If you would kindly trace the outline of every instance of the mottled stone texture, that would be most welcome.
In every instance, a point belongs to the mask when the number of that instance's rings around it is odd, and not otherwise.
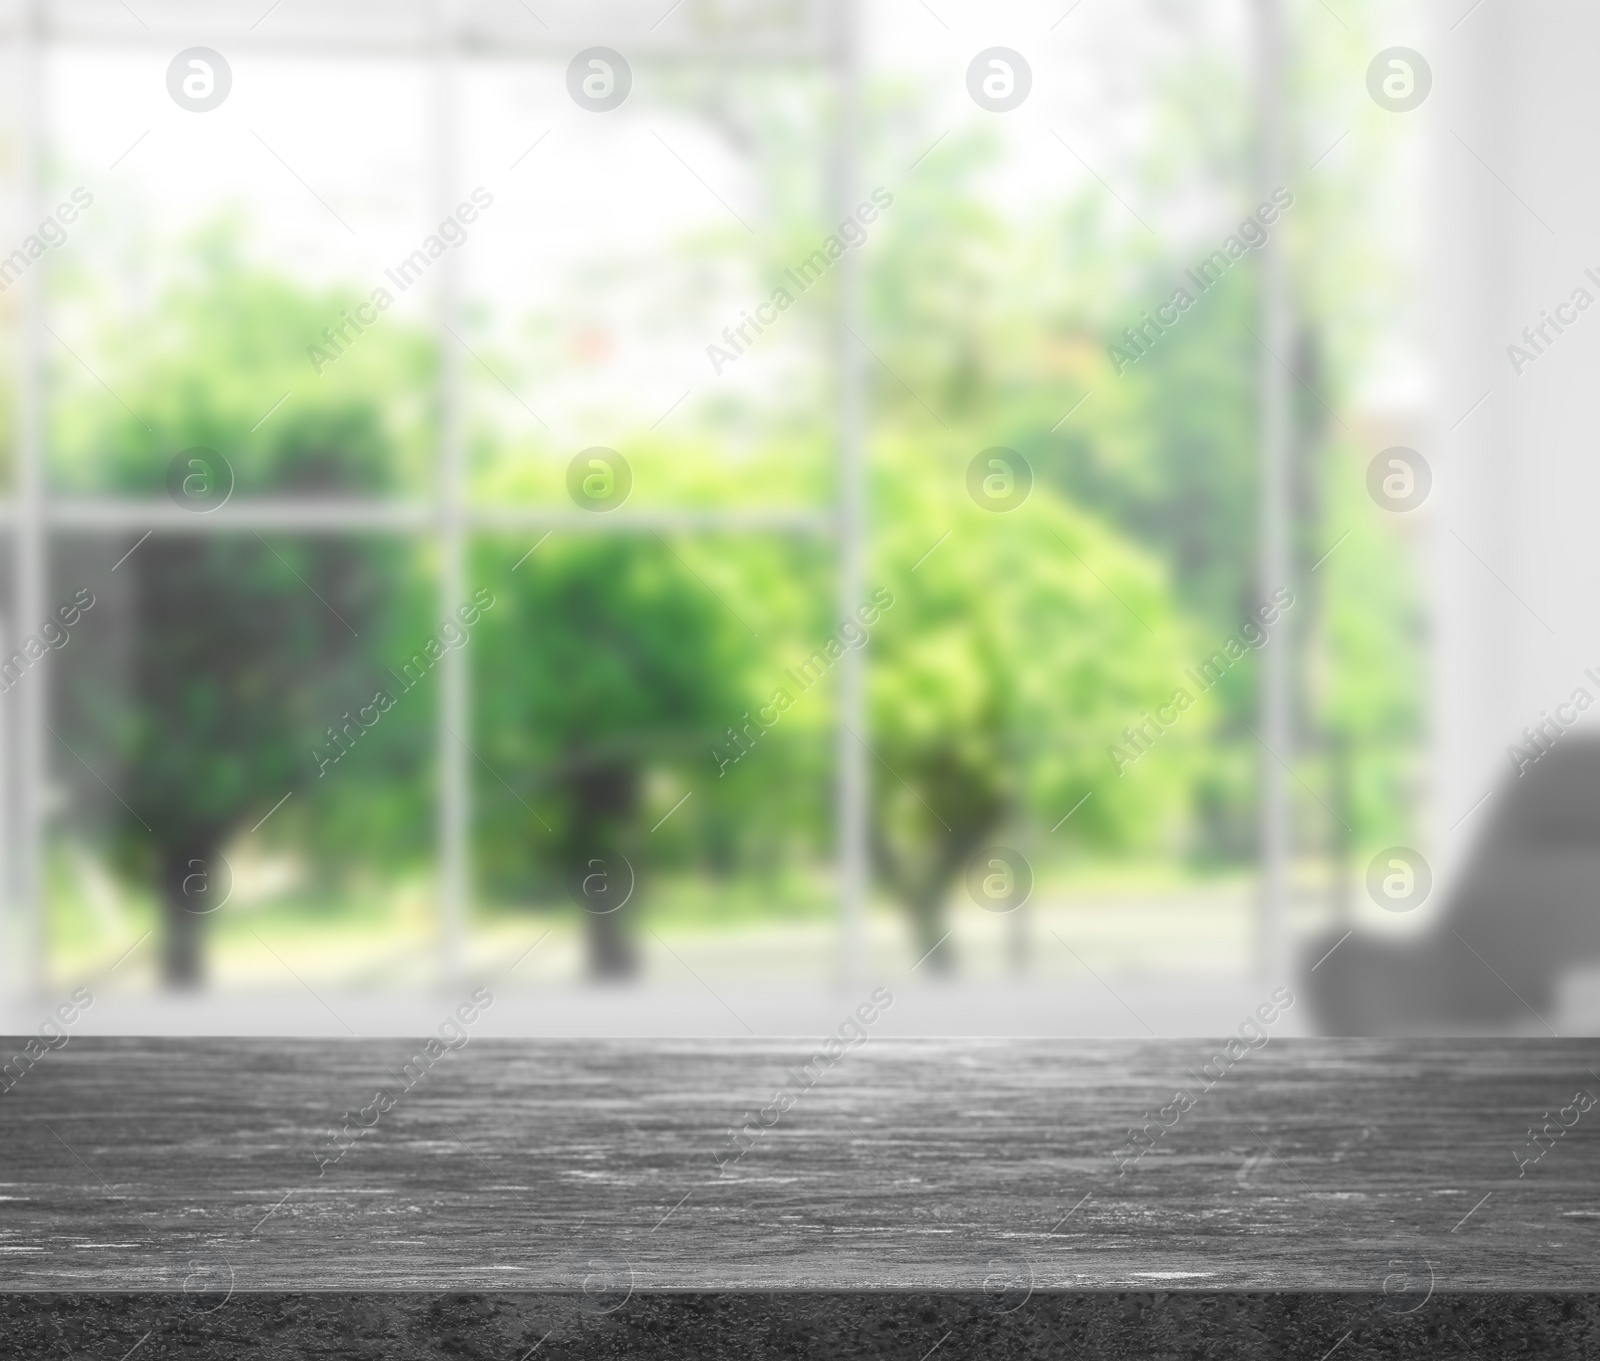
[[[1527,1293],[1438,1295],[1408,1314],[1394,1313],[1368,1295],[1340,1292],[1090,1292],[1044,1293],[1002,1312],[991,1298],[966,1292],[763,1292],[638,1294],[604,1314],[573,1294],[324,1293],[236,1295],[210,1313],[200,1314],[167,1295],[16,1294],[0,1297],[6,1356],[118,1358],[137,1344],[140,1357],[348,1358],[352,1361],[409,1361],[443,1356],[521,1361],[535,1348],[542,1361],[651,1357],[664,1361],[814,1361],[818,1358],[994,1357],[1014,1361],[1123,1361],[1279,1361],[1283,1358],[1408,1358],[1592,1357],[1600,1347],[1600,1298]]]
[[[1600,1045],[1593,1041],[1280,1041],[1204,1069],[1221,1049],[1200,1041],[868,1041],[805,1086],[803,1042],[483,1041],[444,1055],[409,1090],[399,1073],[420,1046],[404,1041],[74,1040],[0,1095],[0,1355],[123,1356],[328,1356],[597,1357],[927,1356],[1226,1357],[1499,1356],[1600,1355],[1600,1114],[1574,1095],[1600,1092]],[[738,1141],[728,1131],[765,1106],[776,1121]]]

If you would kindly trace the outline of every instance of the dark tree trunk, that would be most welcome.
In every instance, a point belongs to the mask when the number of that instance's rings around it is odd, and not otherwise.
[[[956,969],[957,953],[947,934],[949,930],[948,896],[966,870],[969,861],[1004,818],[1007,805],[1006,793],[990,772],[977,768],[952,748],[938,748],[902,754],[896,765],[910,774],[916,798],[943,828],[943,836],[924,824],[928,837],[919,847],[893,845],[881,805],[868,832],[877,869],[907,911],[917,955],[931,974],[950,974]]]
[[[878,870],[907,910],[918,960],[924,961],[929,973],[947,975],[955,971],[958,956],[949,935],[948,898],[953,887],[958,883],[970,860],[1001,820],[998,801],[990,806],[967,808],[971,819],[960,823],[924,852],[926,859],[919,865],[913,857],[897,855],[875,824],[870,837]]]
[[[923,885],[911,895],[907,902],[918,956],[931,974],[950,975],[955,968],[955,950],[953,944],[946,936],[946,907],[948,883],[941,876],[929,875]]]
[[[163,847],[161,858],[161,890],[165,913],[165,930],[162,946],[162,970],[164,986],[176,990],[197,989],[203,984],[202,935],[204,920],[210,902],[206,887],[211,867],[217,863],[217,857],[208,847],[197,849],[191,842],[179,847]]]
[[[957,956],[952,942],[948,939],[949,925],[948,901],[950,890],[959,880],[970,858],[983,844],[992,824],[987,817],[982,825],[959,825],[941,842],[922,883],[913,893],[908,904],[919,943],[919,958],[926,952],[928,968],[936,974],[948,974],[954,971]]]
[[[638,959],[628,922],[622,919],[629,909],[625,907],[608,914],[588,914],[588,938],[589,970],[592,977],[601,980],[617,980],[630,978],[637,973]]]
[[[636,913],[637,883],[631,835],[639,798],[640,774],[634,762],[596,761],[580,766],[568,780],[573,806],[572,834],[568,853],[569,875],[575,869],[580,880],[593,860],[603,860],[614,894],[624,872],[614,859],[620,855],[627,860],[627,882],[631,890],[621,904],[608,911],[580,902],[587,916],[588,970],[595,979],[614,980],[632,977],[638,970],[638,958],[631,927]]]

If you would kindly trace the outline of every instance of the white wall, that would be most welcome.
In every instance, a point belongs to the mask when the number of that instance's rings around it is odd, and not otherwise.
[[[1600,7],[1580,0],[1486,0],[1463,19],[1472,0],[1439,0],[1434,23],[1435,93],[1431,110],[1434,220],[1431,233],[1437,371],[1433,495],[1426,510],[1434,574],[1434,851],[1446,879],[1491,813],[1496,796],[1450,830],[1485,792],[1512,773],[1506,744],[1582,682],[1599,701],[1600,687],[1582,677],[1586,665],[1600,670],[1600,444],[1595,376],[1600,374],[1600,286],[1583,276],[1585,265],[1600,273],[1600,175],[1596,174],[1596,142],[1600,129]],[[1518,376],[1505,348],[1581,283],[1597,303]],[[1452,432],[1448,429],[1487,391],[1490,397]]]

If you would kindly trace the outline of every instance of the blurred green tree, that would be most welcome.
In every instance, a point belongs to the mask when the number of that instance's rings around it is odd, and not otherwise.
[[[480,577],[493,582],[500,602],[487,623],[475,658],[488,682],[477,691],[478,748],[492,771],[509,770],[544,810],[512,792],[520,811],[487,789],[494,845],[487,852],[501,873],[529,866],[542,845],[569,888],[584,879],[590,860],[621,853],[638,874],[648,860],[640,818],[645,777],[651,770],[675,769],[703,786],[717,774],[708,751],[751,704],[752,633],[689,564],[697,550],[658,536],[560,535],[514,566],[522,552],[497,544],[480,551]],[[637,892],[620,908],[573,899],[585,911],[589,973],[598,978],[625,978],[638,967],[633,932],[641,901]]]
[[[1005,825],[1056,820],[1092,791],[1067,834],[1080,843],[1135,846],[1157,843],[1181,800],[1179,781],[1120,779],[1107,748],[1179,687],[1191,633],[1178,614],[1160,564],[1046,487],[1036,487],[1023,505],[1003,514],[979,508],[966,494],[962,453],[950,440],[926,437],[885,440],[875,466],[880,525],[873,558],[879,579],[895,582],[896,602],[880,622],[871,653],[871,741],[882,768],[875,772],[873,842],[879,874],[910,915],[917,947],[935,969],[950,968],[954,955],[945,936],[948,893],[973,856]],[[1162,769],[1183,771],[1183,754],[1211,719],[1197,709],[1166,755]]]
[[[312,851],[349,854],[330,839],[353,830],[346,809],[372,798],[364,830],[376,842],[415,842],[415,823],[427,800],[413,724],[393,720],[370,743],[364,774],[343,766],[323,782],[311,753],[382,684],[381,663],[427,629],[416,555],[397,540],[339,535],[222,532],[198,513],[192,528],[158,532],[134,547],[119,575],[133,618],[123,657],[68,650],[63,720],[116,773],[123,857],[151,877],[164,904],[163,975],[169,986],[192,987],[202,978],[201,925],[221,893],[223,847],[292,790],[302,798],[279,828],[293,824]],[[64,368],[54,385],[54,480],[68,490],[165,497],[170,463],[198,447],[222,456],[203,476],[233,482],[235,503],[260,494],[321,498],[393,492],[418,465],[423,419],[389,394],[425,389],[432,364],[428,346],[398,319],[386,318],[326,377],[317,376],[304,351],[357,300],[341,292],[312,293],[249,265],[236,254],[236,229],[225,223],[200,239],[192,271],[161,291],[150,310],[102,340],[117,391],[134,394],[138,415]],[[100,793],[83,769],[68,763],[62,773],[90,799]]]

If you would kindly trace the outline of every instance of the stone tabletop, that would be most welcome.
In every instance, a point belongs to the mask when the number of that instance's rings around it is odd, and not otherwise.
[[[1186,1309],[1233,1297],[1279,1313],[1290,1298],[1353,1301],[1394,1321],[1434,1315],[1442,1303],[1591,1310],[1600,1266],[1600,1040],[1311,1041],[1249,1035],[1221,1041],[963,1040],[538,1041],[481,1040],[448,1026],[442,1040],[73,1039],[20,1073],[0,1099],[0,1293],[31,1318],[55,1295],[177,1302],[222,1320],[245,1299],[333,1299],[558,1296],[582,1318],[637,1317],[686,1299],[964,1299],[992,1320],[1032,1318],[1079,1300],[1162,1300]]]

